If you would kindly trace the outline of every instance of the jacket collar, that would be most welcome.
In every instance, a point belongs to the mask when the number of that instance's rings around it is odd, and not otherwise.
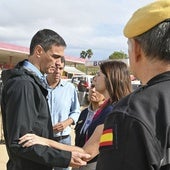
[[[162,73],[158,75],[157,75],[148,81],[147,85],[152,85],[156,83],[163,82],[161,81],[166,81],[170,80],[170,71],[168,71],[163,73]]]

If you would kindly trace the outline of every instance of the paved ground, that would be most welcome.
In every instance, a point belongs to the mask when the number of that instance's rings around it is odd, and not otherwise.
[[[6,170],[6,163],[8,159],[8,155],[7,154],[5,145],[2,143],[3,138],[2,127],[1,112],[0,114],[0,170]]]
[[[4,144],[0,144],[0,170],[6,170],[6,163],[8,159],[7,152],[6,154],[6,149]]]

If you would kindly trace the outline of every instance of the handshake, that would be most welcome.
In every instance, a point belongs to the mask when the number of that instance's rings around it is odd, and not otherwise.
[[[90,155],[86,153],[82,153],[75,151],[72,152],[72,157],[70,163],[70,165],[68,166],[75,168],[79,168],[77,167],[83,166],[87,164],[87,161],[92,157]]]

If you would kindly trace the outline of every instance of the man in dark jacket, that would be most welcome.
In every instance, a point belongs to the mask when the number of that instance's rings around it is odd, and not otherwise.
[[[62,37],[52,30],[45,29],[37,32],[32,39],[30,47],[30,55],[27,60],[25,60],[17,64],[17,65],[14,69],[3,71],[2,74],[3,86],[1,107],[2,111],[4,133],[7,150],[9,156],[9,160],[7,164],[7,170],[51,170],[55,166],[61,167],[76,166],[80,166],[86,164],[82,159],[87,157],[88,155],[75,152],[69,152],[61,150],[57,150],[47,146],[39,145],[35,145],[28,148],[25,148],[18,144],[19,138],[27,133],[33,133],[43,137],[53,139],[53,133],[51,120],[48,106],[46,98],[47,91],[43,85],[44,79],[44,73],[53,73],[54,69],[56,68],[55,63],[57,58],[64,55],[64,51],[66,44]],[[28,142],[32,142],[31,140]]]
[[[117,170],[169,170],[170,168],[170,0],[158,0],[136,11],[125,27],[124,34],[128,39],[128,48],[131,70],[136,77],[142,82],[142,86],[131,94],[118,102],[115,106],[113,111],[107,118],[104,125],[104,130],[100,142],[100,152],[97,164],[97,170],[106,170],[110,169]]]

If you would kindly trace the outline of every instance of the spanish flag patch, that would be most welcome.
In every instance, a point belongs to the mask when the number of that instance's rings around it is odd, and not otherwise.
[[[100,139],[100,147],[105,146],[111,146],[113,143],[113,130],[111,129],[108,129],[104,130],[102,135]]]

